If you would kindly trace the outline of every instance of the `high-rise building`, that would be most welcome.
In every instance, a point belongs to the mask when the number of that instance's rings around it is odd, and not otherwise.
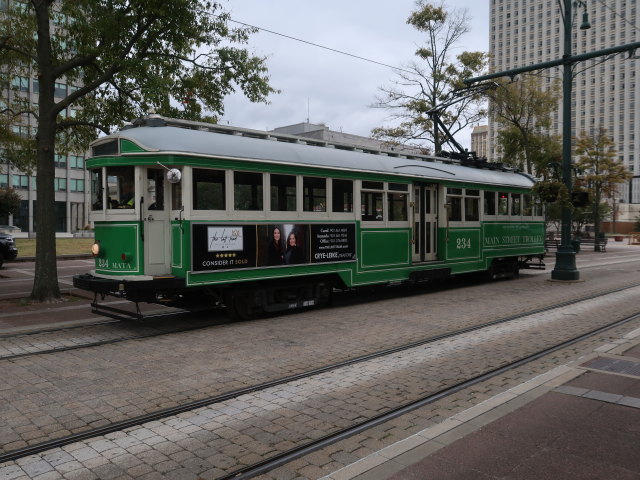
[[[60,235],[70,234],[82,230],[88,222],[88,207],[90,198],[88,172],[85,168],[85,153],[81,152],[67,155],[55,154],[55,175],[50,181],[54,182],[55,194],[55,205],[38,205],[35,171],[32,176],[13,168],[6,152],[0,143],[0,188],[14,187],[21,197],[21,205],[17,214],[6,216],[0,216],[0,225],[13,225],[19,227],[23,235],[30,235],[37,232],[35,217],[36,208],[47,208],[56,218],[56,232]],[[0,89],[0,110],[11,104],[14,96],[26,98],[32,106],[37,106],[39,95],[38,81],[35,72],[26,73],[22,76],[13,76],[7,85]],[[33,116],[23,115],[12,127],[15,133],[22,135],[34,134],[37,130],[37,122]],[[58,101],[79,86],[66,84],[62,81],[55,84],[55,96]],[[10,7],[8,0],[0,0],[0,15]],[[68,108],[61,115],[73,117],[77,112],[72,108]]]
[[[635,54],[623,53],[614,56],[600,57],[575,64],[572,103],[573,114],[572,136],[591,132],[603,127],[614,141],[620,160],[635,177],[620,189],[619,203],[640,204],[640,83],[640,60]],[[563,21],[560,8],[563,2],[556,0],[490,0],[490,57],[492,72],[498,72],[562,58],[564,33]],[[584,0],[585,8],[573,1],[573,55],[640,41],[640,20],[637,13],[638,0]],[[562,66],[536,72],[550,84],[553,79],[562,80]],[[497,159],[495,144],[496,124],[490,121],[488,158]],[[550,130],[552,134],[562,135],[562,106],[561,101]],[[579,29],[586,11],[592,28],[585,30]],[[630,205],[625,211],[637,216],[637,210]]]
[[[475,152],[477,157],[482,158],[487,158],[488,150],[487,151],[488,143],[488,132],[489,130],[487,125],[483,125],[479,126],[475,126],[471,133],[471,151]]]

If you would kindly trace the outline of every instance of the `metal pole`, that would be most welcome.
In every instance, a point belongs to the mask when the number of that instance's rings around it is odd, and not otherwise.
[[[562,59],[563,71],[563,127],[562,150],[562,166],[563,182],[568,191],[569,198],[571,198],[572,188],[572,165],[571,161],[572,139],[572,106],[571,102],[572,90],[572,15],[571,8],[572,0],[564,0],[564,54]],[[571,242],[572,213],[570,206],[566,205],[562,209],[561,242],[556,254],[556,263],[550,277],[555,280],[579,280],[579,272],[576,267],[575,254]]]

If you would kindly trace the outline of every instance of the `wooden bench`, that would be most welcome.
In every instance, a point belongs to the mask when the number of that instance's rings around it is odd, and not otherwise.
[[[561,241],[560,239],[556,239],[546,238],[544,244],[546,250],[555,249],[557,250],[560,245]],[[584,246],[594,246],[595,242],[595,238],[580,238],[581,249]],[[606,247],[608,240],[606,237],[598,240],[598,244],[600,245],[600,251],[606,252]]]
[[[553,248],[557,249],[558,248],[560,244],[560,240],[555,238],[553,239],[547,238],[544,243],[545,249],[546,250],[553,249]]]
[[[584,246],[588,246],[592,245],[595,246],[596,242],[596,238],[587,237],[589,238],[580,238],[581,247]],[[600,247],[600,251],[605,252],[606,252],[606,246],[609,240],[605,237],[597,239],[597,243]]]

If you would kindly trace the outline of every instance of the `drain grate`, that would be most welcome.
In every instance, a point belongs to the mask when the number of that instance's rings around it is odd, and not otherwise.
[[[640,376],[640,362],[629,361],[627,360],[614,359],[603,357],[598,357],[582,365],[587,368],[594,369],[627,375]]]

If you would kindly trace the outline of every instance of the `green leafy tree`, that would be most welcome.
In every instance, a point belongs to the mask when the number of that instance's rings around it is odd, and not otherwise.
[[[426,35],[426,41],[415,53],[418,59],[397,74],[397,78],[392,85],[382,87],[374,107],[388,109],[391,113],[391,118],[400,123],[392,127],[377,127],[372,132],[373,136],[393,144],[406,144],[425,148],[425,144],[433,144],[435,152],[439,152],[446,140],[442,132],[426,113],[449,98],[451,91],[465,87],[463,80],[483,73],[487,64],[487,55],[483,52],[463,52],[454,57],[452,52],[463,36],[470,31],[470,19],[467,10],[446,10],[444,3],[433,4],[423,0],[417,0],[415,9],[406,22]],[[471,124],[478,122],[486,116],[483,97],[478,94],[452,105],[443,112],[441,119],[453,135]]]
[[[553,162],[561,149],[559,138],[546,135],[545,131],[551,124],[551,114],[557,109],[560,93],[558,85],[553,82],[549,88],[544,88],[542,80],[534,75],[522,75],[516,81],[500,83],[500,87],[488,92],[490,100],[490,114],[498,127],[497,146],[502,153],[503,161],[531,174],[536,174],[548,168],[548,163]]]
[[[52,205],[54,201],[54,152],[84,151],[88,142],[95,137],[98,130],[107,133],[115,126],[152,110],[162,114],[214,122],[224,111],[223,100],[225,95],[239,88],[251,101],[265,101],[274,90],[269,86],[264,59],[250,55],[243,46],[252,30],[246,28],[232,29],[227,25],[228,15],[221,11],[219,4],[208,0],[31,0],[10,2],[6,11],[0,12],[0,85],[9,90],[9,97],[0,106],[0,140],[12,164],[24,170],[36,166],[38,205]],[[38,208],[36,221],[38,226],[35,278],[31,297],[41,301],[53,301],[59,297],[55,253],[55,233],[54,218],[46,208]],[[23,91],[23,82],[36,75],[38,83],[38,105],[31,104]],[[56,83],[70,86],[69,91],[56,88]]]
[[[0,190],[0,216],[4,216],[17,213],[20,206],[21,198],[19,194],[12,188],[5,188]]]
[[[607,130],[602,127],[591,133],[583,132],[576,139],[575,153],[579,158],[575,165],[578,172],[583,172],[576,178],[576,186],[590,193],[591,207],[596,238],[599,236],[602,213],[601,204],[604,198],[613,199],[621,184],[630,179],[632,175],[623,164],[617,161],[617,154],[614,142],[607,134]],[[599,252],[599,245],[595,241],[594,249]]]

